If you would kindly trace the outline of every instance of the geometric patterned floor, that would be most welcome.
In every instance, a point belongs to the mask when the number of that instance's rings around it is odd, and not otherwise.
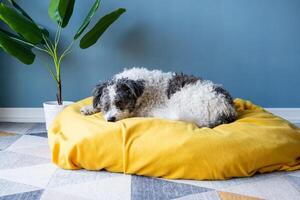
[[[105,172],[106,171],[64,170],[59,168],[51,163],[49,147],[47,141],[47,135],[44,124],[38,123],[3,123],[0,123],[0,200],[13,200],[17,199],[36,200],[40,199],[45,200],[86,200],[90,199],[111,200],[166,200],[170,199],[187,200],[252,200],[263,199],[286,200],[300,200],[300,171],[288,172],[278,172],[266,174],[259,174],[249,178],[239,178],[222,181],[202,181],[180,180],[169,180]]]

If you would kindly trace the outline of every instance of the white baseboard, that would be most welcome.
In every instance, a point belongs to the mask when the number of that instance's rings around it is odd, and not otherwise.
[[[300,108],[264,108],[267,110],[272,113],[285,119],[288,120],[293,123],[300,123]]]
[[[43,108],[0,108],[0,122],[45,122]]]
[[[45,122],[43,110],[43,108],[0,108],[0,122]],[[265,109],[272,113],[288,120],[294,123],[300,123],[300,108],[267,108]]]

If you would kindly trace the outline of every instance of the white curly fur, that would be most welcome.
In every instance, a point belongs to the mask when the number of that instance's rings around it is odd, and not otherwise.
[[[210,126],[216,122],[223,114],[227,115],[236,116],[235,107],[227,101],[223,94],[216,93],[214,89],[215,84],[210,81],[199,80],[192,84],[188,84],[175,93],[169,98],[168,97],[166,91],[170,80],[175,73],[169,72],[165,73],[159,70],[149,70],[145,68],[133,68],[129,69],[126,69],[122,72],[114,76],[112,80],[116,80],[126,78],[133,80],[144,80],[144,90],[142,95],[136,101],[137,106],[132,114],[126,113],[125,114],[119,111],[114,107],[104,115],[107,119],[112,113],[119,120],[128,117],[152,117],[192,122],[198,125],[199,127]],[[97,111],[89,106],[81,109],[82,114],[92,114],[99,111]],[[109,86],[112,100],[115,94],[113,86]]]
[[[165,91],[168,85],[168,82],[172,76],[172,73],[168,72],[169,73],[164,73],[159,70],[154,70],[150,71],[145,68],[133,68],[129,69],[126,69],[121,73],[114,76],[115,79],[127,78],[133,80],[144,80],[145,87],[142,96],[138,100],[137,104],[143,104],[143,106],[139,106],[139,108],[134,112],[136,117],[160,117],[154,115],[153,112],[157,109],[161,107],[166,104],[168,98],[167,97]]]

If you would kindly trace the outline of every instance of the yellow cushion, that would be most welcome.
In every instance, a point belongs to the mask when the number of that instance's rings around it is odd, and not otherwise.
[[[90,116],[82,116],[79,111],[81,107],[90,104],[93,99],[87,98],[68,107],[57,116],[49,131],[49,142],[52,152],[52,161],[59,166],[66,169],[77,169],[84,168],[90,170],[99,170],[103,169],[113,172],[118,172],[175,179],[226,179],[232,177],[250,176],[257,172],[262,173],[278,170],[286,171],[300,169],[300,129],[288,122],[247,101],[240,99],[234,101],[239,114],[238,120],[230,124],[221,125],[212,129],[208,128],[199,128],[193,124],[184,122],[150,118],[131,118],[112,123],[105,122],[100,113]]]

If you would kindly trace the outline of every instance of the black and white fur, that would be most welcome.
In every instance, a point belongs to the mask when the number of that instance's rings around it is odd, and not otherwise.
[[[115,75],[111,80],[103,82],[97,85],[93,93],[93,105],[88,106],[81,108],[81,113],[85,115],[93,114],[98,112],[102,112],[107,121],[113,122],[130,117],[152,117],[191,122],[195,123],[200,127],[213,127],[225,123],[229,123],[235,120],[237,115],[232,98],[228,92],[219,85],[215,84],[210,81],[201,79],[193,76],[168,72],[165,73],[159,70],[150,70],[143,68],[132,68]]]

